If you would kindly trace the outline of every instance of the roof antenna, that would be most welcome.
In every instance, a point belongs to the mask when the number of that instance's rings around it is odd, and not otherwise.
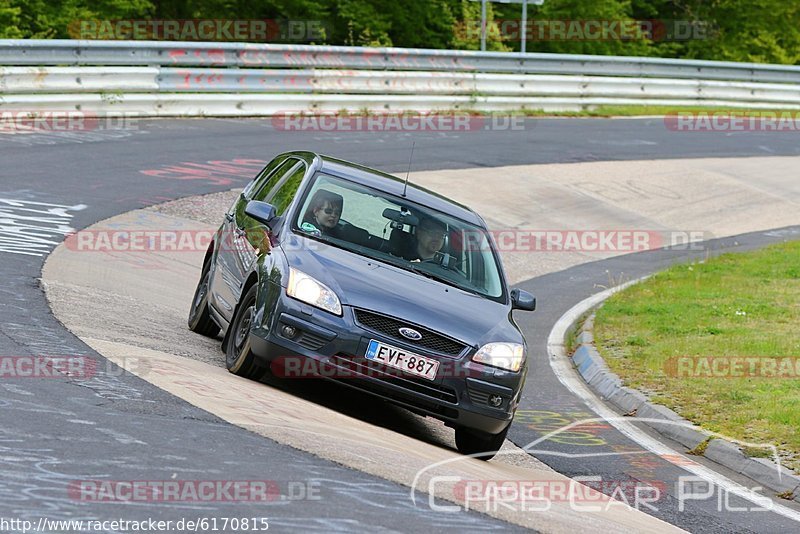
[[[413,158],[413,154],[415,145],[415,141],[412,141],[412,146],[411,151],[407,173],[404,185],[404,187],[402,195],[404,198],[406,195],[407,185],[408,183],[410,170]]]

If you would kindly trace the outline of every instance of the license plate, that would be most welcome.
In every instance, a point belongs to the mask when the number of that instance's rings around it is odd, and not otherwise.
[[[408,352],[403,349],[388,345],[375,340],[371,340],[367,349],[366,355],[366,359],[380,362],[389,367],[401,370],[407,373],[422,377],[429,380],[434,380],[439,366],[439,361],[423,356]]]

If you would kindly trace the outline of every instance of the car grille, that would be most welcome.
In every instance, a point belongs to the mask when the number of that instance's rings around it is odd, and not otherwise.
[[[336,354],[330,359],[331,363],[354,373],[399,386],[416,393],[420,393],[432,398],[453,404],[457,404],[457,397],[454,389],[431,382],[424,379],[419,379],[405,375],[400,376],[400,371],[389,369],[384,366],[365,361],[357,361],[345,354]]]
[[[422,327],[405,322],[391,317],[360,309],[355,310],[356,321],[362,326],[403,342],[414,345],[446,355],[457,356],[463,352],[467,345]],[[423,336],[419,341],[413,341],[401,336],[398,330],[403,327],[408,327],[416,330]]]

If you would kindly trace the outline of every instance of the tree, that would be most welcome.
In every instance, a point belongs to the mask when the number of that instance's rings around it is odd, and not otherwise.
[[[453,31],[453,37],[451,43],[452,48],[458,49],[479,50],[481,38],[481,4],[477,2],[471,2],[467,0],[456,0],[454,3],[459,15]],[[495,20],[494,8],[491,3],[487,3],[486,16],[486,50],[491,51],[508,51],[512,48],[504,43],[505,38],[502,34]]]
[[[637,29],[631,31],[634,22],[631,0],[546,0],[543,5],[533,10],[533,19],[532,26],[536,39],[530,40],[527,47],[528,51],[581,54],[647,55],[650,42],[646,33]],[[550,31],[554,29],[560,30],[559,22],[563,22],[567,31]],[[606,31],[596,31],[598,22]],[[628,24],[627,30],[623,30],[623,24]]]

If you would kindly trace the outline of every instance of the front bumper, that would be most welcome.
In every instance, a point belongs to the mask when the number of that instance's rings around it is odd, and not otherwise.
[[[501,432],[512,420],[524,378],[524,372],[514,373],[482,365],[470,360],[476,349],[471,346],[459,356],[449,356],[436,353],[367,328],[357,323],[352,307],[343,306],[343,317],[338,317],[282,295],[275,304],[274,310],[264,322],[262,316],[257,316],[250,340],[253,353],[277,375],[289,378],[321,377],[367,392],[421,414],[440,419],[450,426],[461,426],[494,434]],[[435,380],[417,377],[366,359],[365,354],[369,343],[372,339],[441,361]]]

